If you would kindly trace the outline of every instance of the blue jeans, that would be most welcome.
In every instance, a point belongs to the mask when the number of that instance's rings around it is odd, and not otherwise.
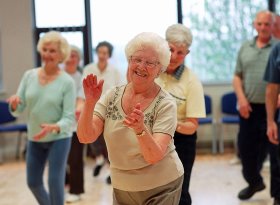
[[[70,148],[71,142],[71,138],[66,138],[56,141],[39,143],[39,142],[28,141],[27,150],[27,182],[28,186],[37,200],[40,205],[64,205],[64,185],[67,159]],[[48,186],[49,194],[46,189],[43,182],[43,175],[45,167],[47,162],[49,167],[48,174]]]

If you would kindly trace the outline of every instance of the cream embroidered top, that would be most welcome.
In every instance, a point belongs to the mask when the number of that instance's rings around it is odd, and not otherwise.
[[[150,164],[145,161],[143,157],[135,134],[133,130],[123,125],[125,114],[122,108],[121,101],[126,86],[122,86],[111,89],[101,98],[96,105],[94,114],[104,119],[104,136],[107,147],[110,164],[112,183],[113,187],[125,191],[142,191],[151,189],[170,183],[183,175],[183,166],[178,156],[172,139],[167,149],[166,154],[162,160],[155,164]],[[166,133],[173,137],[176,127],[177,121],[176,108],[176,104],[172,97],[165,91],[161,90],[160,91],[148,108],[144,112],[145,117],[144,122],[147,128],[153,133]]]

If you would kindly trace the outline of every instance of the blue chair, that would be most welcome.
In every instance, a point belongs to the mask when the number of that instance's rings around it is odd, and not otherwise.
[[[223,134],[225,130],[224,126],[227,125],[239,125],[239,113],[237,109],[237,98],[235,93],[233,92],[229,92],[222,95],[221,102],[221,109],[222,117],[220,118],[221,128],[221,132],[219,142],[219,149],[222,154],[224,151],[224,139]]]
[[[213,154],[217,153],[217,141],[216,126],[213,117],[211,116],[212,114],[212,100],[210,96],[206,94],[204,96],[205,103],[206,117],[204,118],[199,118],[198,122],[199,124],[199,128],[202,125],[211,125],[213,130],[212,143],[212,152]]]
[[[17,138],[16,153],[16,158],[19,159],[20,155],[20,150],[21,140],[22,134],[27,132],[27,125],[25,124],[20,124],[16,123],[16,119],[17,120],[14,116],[12,116],[9,110],[9,106],[7,102],[3,101],[0,101],[0,134],[5,133],[18,132]],[[3,154],[2,152],[2,156],[3,158]]]

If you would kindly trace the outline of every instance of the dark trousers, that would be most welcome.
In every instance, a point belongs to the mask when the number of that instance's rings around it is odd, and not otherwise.
[[[240,132],[238,136],[238,141],[239,151],[243,168],[243,175],[248,184],[252,186],[262,182],[262,177],[260,173],[261,171],[263,162],[267,155],[268,151],[270,155],[270,167],[271,179],[270,177],[271,184],[270,191],[272,197],[280,199],[280,155],[279,145],[275,145],[270,143],[266,134],[266,130],[267,126],[266,121],[266,116],[265,105],[255,104],[250,104],[253,110],[251,114],[249,119],[245,119],[240,117]]]
[[[266,122],[266,112],[264,104],[251,104],[252,110],[248,119],[242,118],[240,115],[240,124],[238,138],[238,147],[242,165],[242,172],[244,178],[250,186],[255,186],[261,183],[263,183],[263,179],[260,172],[262,168],[263,163],[267,155],[269,142],[268,143],[268,138],[266,134],[267,123]]]
[[[84,144],[80,143],[78,139],[77,134],[78,133],[74,132],[72,138],[71,147],[70,152],[68,156],[68,169],[66,173],[66,184],[69,184],[70,188],[69,192],[72,194],[79,194],[84,193],[84,167],[83,154]]]
[[[176,150],[181,161],[184,167],[184,179],[182,187],[182,191],[180,199],[179,205],[191,205],[192,202],[191,197],[189,192],[189,188],[191,173],[195,158],[196,152],[196,146],[197,134],[195,133],[191,135],[186,135],[176,132],[175,131],[174,138],[174,143],[176,147]]]
[[[274,198],[280,199],[280,145],[275,145],[271,143],[270,144],[270,167],[271,181],[270,179],[271,184],[271,188],[270,193],[271,191],[271,196]],[[278,137],[280,141],[280,122],[278,122]],[[276,117],[275,121],[277,121],[278,113],[279,115],[279,110],[278,110],[275,115]]]
[[[271,176],[270,181],[271,182],[270,187],[270,192],[272,197],[275,198],[280,199],[280,149],[279,145],[275,145],[271,143],[270,144],[270,172]],[[280,127],[279,126],[278,124],[278,130]]]

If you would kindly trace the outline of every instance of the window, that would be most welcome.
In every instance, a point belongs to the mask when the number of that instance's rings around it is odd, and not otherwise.
[[[54,0],[35,0],[35,9],[36,27],[40,28],[53,27],[63,27],[80,26],[84,26],[85,24],[85,11],[84,1],[80,0],[58,0],[60,1]]]
[[[253,20],[257,11],[267,9],[272,2],[280,13],[280,4],[273,0],[237,0],[233,1],[227,0],[145,0],[138,1],[126,0],[62,0],[58,1],[54,0],[34,0],[36,29],[39,33],[48,31],[47,29],[54,28],[67,34],[67,39],[83,49],[86,57],[85,64],[90,62],[96,58],[94,49],[99,42],[106,40],[113,44],[114,48],[113,55],[111,61],[123,74],[126,72],[127,64],[124,52],[125,46],[128,41],[137,34],[144,31],[150,31],[155,32],[163,36],[167,27],[173,23],[182,22],[192,30],[193,36],[193,43],[190,49],[191,51],[186,60],[186,65],[196,73],[204,83],[226,83],[231,82],[234,72],[237,53],[241,45],[245,40],[250,39],[256,34],[252,25]],[[182,12],[182,17],[178,17]],[[51,11],[51,15],[47,12]]]
[[[144,31],[157,33],[164,37],[165,31],[168,26],[177,22],[177,7],[176,0],[143,0],[139,1],[123,0],[91,0],[91,9],[92,35],[93,49],[97,46],[98,42],[106,40],[110,42],[114,47],[113,54],[111,61],[116,67],[120,69],[121,73],[125,74],[127,68],[127,64],[124,51],[125,47],[129,40],[139,33]]]
[[[189,55],[186,59],[186,63],[200,78],[204,82],[214,83],[215,82],[230,82],[232,79],[238,50],[244,41],[252,38],[256,34],[252,25],[253,20],[257,11],[267,9],[268,3],[262,0],[237,0],[233,1],[225,0],[214,1],[210,0],[182,0],[183,20],[183,24],[191,28],[193,35],[193,43],[190,49],[191,51]]]
[[[35,10],[34,14],[35,20],[35,36],[36,34],[35,45],[36,45],[41,35],[51,30],[56,30],[61,32],[63,36],[67,39],[69,43],[75,45],[80,48],[84,55],[83,59],[85,63],[89,63],[90,59],[88,53],[91,52],[91,46],[88,46],[88,42],[90,41],[88,37],[89,35],[88,31],[90,30],[86,20],[86,8],[85,4],[89,1],[87,0],[71,0],[70,2],[67,0],[62,0],[58,1],[54,0],[34,0],[34,6]],[[40,65],[40,58],[37,54],[37,65]]]
[[[280,14],[280,2],[275,0],[275,11],[279,16]]]

